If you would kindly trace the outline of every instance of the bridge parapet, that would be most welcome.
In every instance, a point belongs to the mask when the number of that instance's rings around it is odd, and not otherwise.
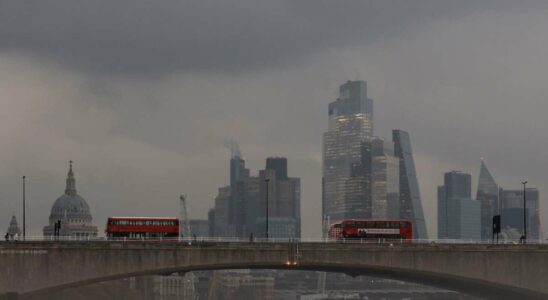
[[[364,274],[424,283],[467,292],[483,296],[494,296],[498,299],[514,299],[518,296],[526,296],[531,299],[548,299],[548,286],[543,282],[548,276],[548,245],[412,244],[315,243],[279,242],[271,243],[253,242],[202,242],[198,243],[178,242],[106,242],[86,241],[70,242],[32,242],[0,243],[0,265],[3,269],[0,275],[0,292],[16,292],[27,295],[114,279],[149,274],[163,274],[196,270],[252,268],[315,270],[342,272],[354,275]]]

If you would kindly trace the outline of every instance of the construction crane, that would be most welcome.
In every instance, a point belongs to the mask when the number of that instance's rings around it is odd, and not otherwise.
[[[180,194],[180,221],[179,225],[180,233],[183,237],[190,237],[191,234],[189,222],[187,209],[186,202],[187,195],[186,194],[182,194],[181,196]]]
[[[186,238],[190,237],[191,233],[189,222],[186,202],[187,196],[185,193],[180,196],[180,216],[179,227],[181,235]],[[199,298],[195,291],[196,277],[192,272],[185,274],[179,274],[185,277],[188,284],[185,284],[185,292],[186,298],[195,300]]]

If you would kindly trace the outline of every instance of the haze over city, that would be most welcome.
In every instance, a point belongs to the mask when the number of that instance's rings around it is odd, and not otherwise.
[[[54,200],[63,193],[68,162],[73,159],[78,191],[89,202],[95,223],[102,230],[109,215],[176,215],[179,194],[187,193],[190,217],[205,218],[219,187],[228,183],[230,153],[223,144],[228,139],[236,140],[252,173],[263,168],[266,156],[287,156],[291,175],[301,178],[302,237],[321,237],[322,134],[327,128],[327,105],[338,97],[338,86],[348,80],[367,80],[369,97],[375,101],[375,135],[390,139],[392,129],[406,129],[411,135],[429,236],[436,237],[436,187],[441,184],[444,171],[461,170],[473,174],[475,184],[483,156],[499,185],[518,190],[523,179],[540,190],[541,224],[547,233],[548,219],[544,209],[543,194],[548,188],[544,179],[548,160],[542,154],[548,147],[545,113],[548,109],[546,77],[548,61],[545,57],[548,3],[543,1],[404,1],[348,2],[341,6],[339,1],[262,1],[165,3],[161,6],[145,1],[118,2],[114,3],[59,1],[53,3],[0,1],[0,139],[4,142],[0,156],[0,224],[8,224],[12,213],[21,216],[21,176],[27,175],[28,235],[40,235]]]

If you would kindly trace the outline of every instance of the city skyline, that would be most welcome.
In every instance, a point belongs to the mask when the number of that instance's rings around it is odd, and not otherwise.
[[[45,215],[63,187],[68,159],[77,160],[79,189],[91,205],[97,226],[101,226],[109,215],[136,214],[166,215],[178,210],[178,194],[187,193],[191,218],[205,218],[217,188],[228,181],[226,173],[218,170],[228,157],[221,141],[230,136],[239,141],[249,169],[262,169],[265,157],[278,154],[291,160],[290,173],[302,178],[303,236],[320,237],[321,216],[321,135],[327,126],[324,114],[327,103],[336,97],[338,85],[348,79],[368,80],[370,98],[375,99],[376,135],[390,137],[391,128],[401,128],[411,133],[418,176],[429,234],[435,237],[435,195],[440,176],[447,170],[459,169],[477,176],[478,158],[484,155],[499,185],[517,190],[524,179],[541,191],[548,190],[544,176],[548,161],[536,153],[547,148],[544,111],[548,110],[544,52],[546,23],[543,11],[547,4],[536,2],[487,1],[390,3],[356,4],[336,9],[327,1],[315,6],[299,4],[253,4],[228,8],[226,18],[202,18],[215,10],[207,3],[192,9],[175,5],[169,9],[172,14],[136,7],[132,18],[124,19],[130,31],[98,30],[92,11],[104,16],[100,23],[117,29],[122,19],[107,17],[125,11],[121,6],[98,7],[91,2],[78,9],[71,3],[47,8],[36,2],[32,10],[20,4],[5,4],[0,33],[0,85],[3,113],[0,122],[0,137],[6,146],[0,152],[0,211],[0,224],[8,224],[13,211],[21,224],[21,176],[28,176],[28,233],[37,235],[47,220]],[[540,203],[545,233],[547,224],[542,197]],[[56,33],[56,28],[64,28],[72,34]],[[332,22],[342,15],[348,16],[344,22]],[[46,41],[57,40],[61,46],[54,46]],[[175,33],[155,24],[177,29]],[[65,38],[80,35],[81,41]],[[144,34],[126,40],[136,32]],[[181,51],[191,43],[190,52]],[[188,20],[198,26],[185,26]]]

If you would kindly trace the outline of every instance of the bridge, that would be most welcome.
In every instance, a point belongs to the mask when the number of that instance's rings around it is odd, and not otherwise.
[[[366,275],[425,284],[466,293],[488,299],[548,299],[548,245],[520,245],[387,243],[377,244],[365,243],[307,242],[225,242],[133,241],[129,242],[115,241],[28,241],[24,242],[0,242],[0,293],[6,299],[23,299],[57,290],[128,277],[155,274],[167,274],[200,270],[241,269],[281,269],[322,271],[346,273],[352,276]]]

